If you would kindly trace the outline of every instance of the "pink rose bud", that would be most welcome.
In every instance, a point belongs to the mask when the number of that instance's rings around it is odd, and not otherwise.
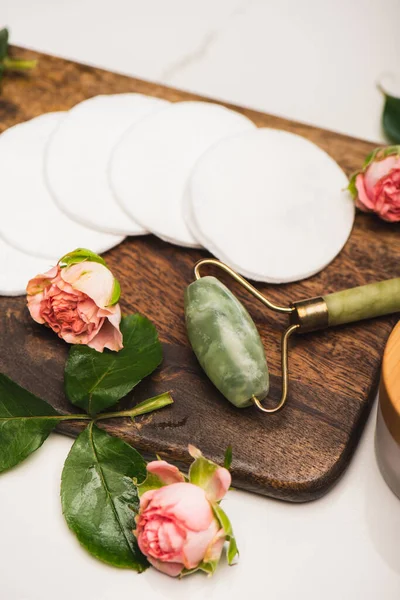
[[[120,329],[121,312],[118,302],[119,296],[119,285],[101,258],[88,251],[78,250],[62,258],[68,259],[64,267],[62,260],[45,274],[40,274],[30,280],[27,286],[27,304],[32,318],[38,323],[47,325],[65,341],[72,344],[84,344],[101,352],[106,348],[117,351],[123,347]],[[83,252],[86,252],[88,257],[96,260],[82,260]]]
[[[386,148],[376,149],[366,161],[362,170],[354,174],[351,180],[349,188],[353,194],[357,207],[361,210],[367,212],[374,212],[382,219],[389,222],[400,222],[400,146],[393,146]]]
[[[232,545],[231,559],[238,553],[229,520],[217,503],[226,493],[232,480],[228,470],[207,460],[200,454],[191,467],[197,464],[193,471],[193,478],[189,472],[190,481],[174,466],[164,461],[154,461],[147,464],[148,477],[144,483],[138,487],[141,496],[139,513],[136,518],[137,528],[135,532],[140,550],[154,567],[162,572],[174,577],[192,572],[199,569],[211,574],[216,568],[226,540]]]

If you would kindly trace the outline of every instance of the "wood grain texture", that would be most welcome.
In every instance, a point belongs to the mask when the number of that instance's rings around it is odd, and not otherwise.
[[[238,410],[223,399],[202,372],[187,342],[183,311],[183,291],[193,279],[192,265],[207,252],[174,247],[152,236],[128,239],[104,257],[121,282],[123,312],[140,311],[154,321],[164,345],[165,360],[154,376],[143,382],[120,405],[125,408],[149,396],[171,390],[175,404],[157,413],[138,418],[135,424],[122,419],[101,425],[148,454],[158,453],[182,465],[188,465],[187,443],[195,444],[209,457],[220,462],[229,443],[233,446],[233,482],[237,487],[289,501],[306,501],[320,497],[333,485],[347,466],[357,444],[374,398],[385,343],[396,318],[388,317],[293,338],[290,351],[290,390],[287,408],[275,415],[262,415],[254,408]],[[27,76],[6,76],[0,101],[0,130],[45,112],[68,109],[83,99],[99,94],[138,92],[174,101],[203,99],[198,96],[52,57],[18,49],[18,55],[39,58],[39,68]],[[352,235],[344,250],[322,273],[299,283],[278,286],[256,285],[272,299],[281,304],[387,278],[400,276],[400,227],[382,222],[370,215],[358,214]],[[0,303],[0,370],[65,413],[72,409],[63,395],[63,370],[68,348],[50,332],[30,320],[24,299],[1,298]],[[347,174],[360,166],[373,144],[284,119],[225,104],[248,116],[259,126],[269,126],[295,132],[312,140],[337,160]],[[284,317],[270,313],[218,271],[217,276],[233,289],[252,314],[266,345],[272,379],[271,398],[280,397],[279,356],[279,334],[286,321]],[[59,432],[74,436],[82,429],[80,423],[63,423]]]

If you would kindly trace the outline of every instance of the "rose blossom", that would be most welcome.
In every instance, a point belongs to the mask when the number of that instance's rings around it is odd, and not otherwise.
[[[225,531],[214,514],[213,505],[224,497],[231,483],[231,476],[227,469],[215,465],[205,488],[186,481],[177,468],[164,461],[154,461],[147,464],[147,471],[158,479],[162,486],[146,491],[140,498],[140,513],[136,518],[137,528],[135,532],[140,550],[154,567],[171,576],[179,576],[184,569],[189,570],[195,569],[205,563],[218,562],[227,536]]]
[[[123,347],[122,340],[122,335],[119,329],[121,314],[119,304],[110,305],[115,283],[115,279],[107,267],[97,262],[83,261],[64,267],[57,265],[44,274],[40,274],[30,280],[27,286],[27,300],[28,308],[33,319],[38,323],[47,325],[65,341],[72,344],[85,344],[101,352],[106,348],[117,351]]]
[[[357,191],[356,204],[361,210],[369,212],[375,212],[384,220],[391,222],[396,222],[400,221],[400,157],[398,153],[388,155],[384,158],[379,158],[379,151],[376,158],[366,168],[355,176],[355,187]]]

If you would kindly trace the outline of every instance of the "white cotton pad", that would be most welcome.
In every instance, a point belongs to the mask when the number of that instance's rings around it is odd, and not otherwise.
[[[85,247],[97,253],[102,253],[119,244],[123,238],[89,229],[69,219],[54,203],[45,184],[43,163],[45,147],[49,136],[64,117],[64,113],[48,113],[8,129],[0,137],[1,190],[3,201],[3,208],[0,221],[0,235],[11,245],[32,255],[51,259],[57,261],[62,255],[79,247]]]
[[[348,184],[346,175],[331,157],[311,142],[297,135],[273,129],[258,129],[222,141],[202,156],[195,166],[188,184],[184,211],[186,220],[195,237],[218,258],[248,278],[271,283],[285,283],[310,277],[328,265],[341,250],[349,236],[353,225],[355,209],[351,197],[345,189]]]
[[[186,183],[196,161],[207,149],[222,138],[255,128],[254,124],[241,114],[218,105],[202,102],[183,102],[173,104],[142,121],[125,133],[113,152],[110,164],[110,181],[116,196],[122,207],[136,220],[151,232],[163,239],[181,246],[198,247],[199,243],[186,226],[182,213],[182,205]]]
[[[104,232],[126,235],[141,235],[146,233],[145,229],[124,212],[115,199],[108,180],[107,167],[111,151],[123,133],[131,126],[150,114],[170,104],[165,100],[132,93],[133,94],[101,95],[82,102],[71,109],[50,138],[46,154],[46,179],[54,200],[62,211],[76,221]]]
[[[47,272],[55,264],[48,259],[33,257],[18,250],[12,247],[0,238],[0,296],[13,296],[24,295],[26,292],[26,287],[29,280],[38,274]]]

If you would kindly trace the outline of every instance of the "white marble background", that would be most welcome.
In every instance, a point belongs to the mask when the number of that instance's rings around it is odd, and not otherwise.
[[[400,68],[400,4],[398,0],[146,0],[0,0],[0,25],[9,25],[14,43],[134,75],[368,139],[383,140],[379,125],[382,99],[374,84],[380,73]],[[240,564],[230,569],[225,564],[211,580],[199,575],[178,583],[152,570],[141,576],[103,566],[85,553],[69,532],[62,518],[59,497],[59,475],[72,441],[54,434],[43,448],[21,466],[0,478],[0,600],[115,600],[121,598],[196,600],[201,598],[238,600],[247,597],[275,600],[398,600],[400,593],[400,503],[383,483],[376,466],[373,448],[375,409],[350,468],[337,486],[321,500],[305,505],[291,505],[236,491],[229,493],[224,505],[235,526],[241,552]]]

